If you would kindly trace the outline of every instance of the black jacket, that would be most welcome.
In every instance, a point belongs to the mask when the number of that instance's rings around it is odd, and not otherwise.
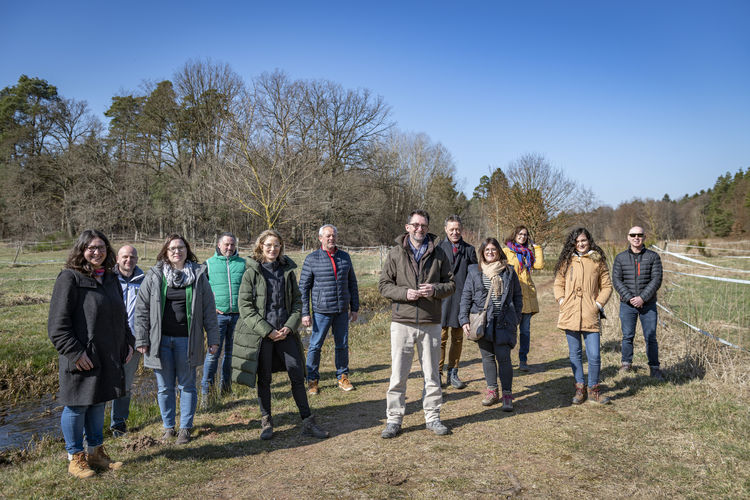
[[[613,265],[612,274],[613,285],[620,296],[622,302],[629,302],[633,297],[640,296],[645,303],[656,300],[658,290],[662,282],[662,265],[660,257],[656,252],[649,250],[644,247],[640,253],[636,254],[629,249],[616,255]]]
[[[454,259],[452,243],[446,238],[440,242],[438,246],[442,248],[451,263],[451,268],[455,284],[455,293],[442,300],[441,327],[445,328],[448,327],[458,328],[461,326],[458,320],[461,296],[467,274],[468,267],[473,264],[477,264],[477,257],[475,248],[461,239],[458,245],[458,250]]]
[[[508,266],[500,275],[503,282],[503,292],[500,301],[501,312],[494,311],[494,305],[491,299],[488,305],[487,314],[488,321],[484,336],[485,340],[501,345],[515,346],[517,326],[520,322],[523,308],[523,297],[520,282],[512,266]],[[477,313],[481,311],[486,301],[488,292],[485,288],[482,278],[482,273],[477,264],[468,268],[468,276],[461,295],[459,321],[462,325],[470,323],[470,313]]]
[[[81,406],[102,403],[125,395],[125,380],[123,366],[129,351],[128,346],[133,346],[134,339],[129,330],[126,311],[117,277],[111,272],[104,273],[101,285],[95,279],[73,270],[65,269],[57,277],[51,299],[48,321],[48,335],[59,355],[59,401],[66,406]],[[90,371],[79,371],[74,364],[85,351],[94,366]]]

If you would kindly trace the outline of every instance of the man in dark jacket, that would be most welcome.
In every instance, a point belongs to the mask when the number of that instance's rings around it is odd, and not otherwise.
[[[458,318],[461,296],[469,265],[478,263],[475,248],[462,239],[462,221],[458,215],[451,215],[446,218],[444,228],[447,238],[441,241],[439,246],[446,254],[451,262],[451,268],[456,287],[455,293],[442,301],[441,328],[441,352],[439,366],[440,374],[443,369],[447,344],[450,336],[451,343],[447,367],[446,384],[450,384],[457,389],[463,389],[468,385],[458,378],[458,367],[462,350],[463,332]]]
[[[454,293],[455,287],[449,258],[441,248],[435,244],[436,236],[428,233],[429,215],[424,210],[416,210],[410,214],[406,227],[406,233],[396,238],[396,245],[388,253],[379,282],[379,292],[392,301],[391,344],[392,366],[389,388],[387,392],[387,424],[381,434],[381,438],[394,438],[400,431],[405,409],[405,395],[407,379],[411,368],[415,347],[420,358],[424,381],[423,406],[427,428],[438,435],[448,434],[449,430],[440,420],[440,410],[442,402],[439,369],[441,300]]]
[[[319,240],[322,246],[306,257],[300,274],[299,287],[302,298],[302,324],[307,327],[313,325],[306,360],[306,366],[309,394],[316,396],[319,392],[319,373],[320,351],[329,328],[333,330],[335,346],[335,357],[336,373],[339,388],[346,392],[355,389],[349,380],[348,337],[348,329],[349,321],[357,321],[359,302],[357,280],[349,254],[337,248],[337,228],[330,224],[325,224],[319,230]]]
[[[612,282],[621,299],[619,315],[623,332],[622,347],[622,364],[619,372],[627,372],[631,370],[633,353],[633,341],[635,334],[636,322],[640,316],[651,377],[661,380],[665,379],[660,369],[656,331],[658,316],[656,303],[657,293],[662,281],[662,264],[658,254],[645,248],[644,243],[645,235],[642,227],[636,226],[630,229],[628,233],[629,248],[617,255],[613,263]]]

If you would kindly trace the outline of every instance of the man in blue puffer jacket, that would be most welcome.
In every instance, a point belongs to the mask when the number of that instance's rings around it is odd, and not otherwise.
[[[319,392],[319,372],[320,350],[329,329],[332,328],[335,344],[335,363],[339,389],[350,391],[355,389],[349,380],[348,339],[348,322],[358,320],[359,301],[357,281],[349,254],[336,248],[337,230],[335,226],[327,224],[320,228],[318,237],[322,247],[308,255],[304,262],[299,281],[299,287],[302,297],[302,324],[307,327],[313,325],[306,362],[308,393],[316,396]]]

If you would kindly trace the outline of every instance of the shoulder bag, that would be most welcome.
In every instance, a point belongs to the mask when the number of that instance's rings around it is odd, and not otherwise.
[[[487,299],[482,310],[477,313],[470,313],[469,333],[467,335],[467,339],[474,341],[477,341],[484,336],[486,324],[486,315],[488,306],[491,298],[492,291],[491,289],[487,291]]]

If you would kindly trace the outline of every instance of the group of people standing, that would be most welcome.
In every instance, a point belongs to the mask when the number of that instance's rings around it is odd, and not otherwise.
[[[297,283],[295,262],[285,255],[282,235],[273,229],[260,233],[247,260],[238,256],[236,236],[226,232],[218,238],[215,254],[201,266],[186,239],[177,233],[167,236],[154,265],[146,274],[139,268],[136,248],[126,244],[115,254],[105,234],[91,229],[80,234],[53,289],[47,332],[59,354],[60,400],[64,406],[61,423],[72,476],[92,477],[96,470],[118,470],[123,464],[112,460],[102,445],[105,402],[112,401],[111,430],[114,437],[126,435],[132,382],[140,360],[156,374],[164,442],[189,443],[198,399],[195,367],[203,366],[200,407],[208,407],[222,352],[219,392],[230,393],[233,381],[257,389],[261,418],[261,439],[272,439],[271,380],[273,371],[287,371],[304,434],[323,439],[330,434],[317,424],[307,399],[320,393],[320,351],[329,329],[334,337],[337,387],[346,393],[355,389],[349,378],[348,324],[357,320],[359,304],[357,281],[349,254],[337,248],[337,229],[328,223],[319,229],[320,248],[306,257]],[[400,433],[405,410],[405,391],[415,349],[419,357],[424,378],[423,407],[427,428],[440,436],[451,432],[440,419],[444,367],[446,384],[462,390],[467,385],[457,375],[464,337],[469,335],[470,315],[486,311],[484,335],[477,340],[487,388],[482,404],[488,406],[501,402],[503,411],[513,411],[511,354],[520,328],[519,370],[529,371],[530,319],[539,309],[532,272],[544,267],[542,248],[532,242],[527,227],[517,226],[502,245],[494,238],[485,238],[477,251],[462,238],[462,221],[456,214],[445,219],[445,240],[429,232],[429,214],[415,209],[386,258],[378,285],[381,294],[392,301],[391,344],[392,371],[386,397],[386,425],[380,436],[391,439]],[[652,376],[661,378],[655,332],[656,320],[655,297],[662,279],[659,256],[643,247],[643,229],[636,227],[629,232],[631,248],[616,257],[611,281],[604,254],[584,227],[574,230],[568,237],[555,267],[554,294],[560,306],[559,327],[565,331],[576,385],[575,405],[588,399],[607,404],[599,386],[599,321],[614,284],[622,300],[620,315],[623,326],[622,372],[631,370],[635,322],[640,315]],[[313,327],[306,359],[299,327]],[[589,364],[587,392],[581,358],[584,343]],[[177,425],[177,390],[179,394],[179,429]]]

